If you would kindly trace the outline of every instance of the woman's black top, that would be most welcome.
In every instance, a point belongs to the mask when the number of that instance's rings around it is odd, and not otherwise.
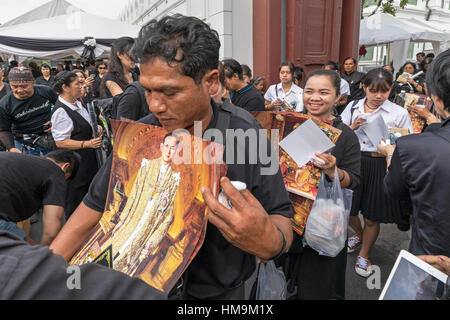
[[[117,76],[115,73],[107,72],[103,77],[100,88],[100,98],[103,99],[112,98],[113,96],[112,94],[106,85],[107,80],[108,81],[112,81],[116,83],[120,86],[123,91],[125,90],[128,84],[124,86],[121,86],[118,81]],[[137,74],[133,71],[131,71],[132,76],[133,78],[133,82],[138,80],[138,78]]]
[[[359,186],[360,180],[360,173],[361,159],[360,144],[356,135],[352,129],[343,123],[342,119],[338,115],[333,121],[333,126],[342,131],[334,149],[332,150],[332,154],[336,159],[336,164],[338,168],[347,172],[350,178],[351,182],[347,189],[355,189]]]

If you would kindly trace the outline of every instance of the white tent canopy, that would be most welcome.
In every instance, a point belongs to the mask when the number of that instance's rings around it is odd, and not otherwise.
[[[84,48],[83,41],[86,37],[92,37],[98,41],[95,52],[97,56],[109,51],[109,46],[113,40],[124,36],[137,37],[140,29],[139,26],[131,25],[118,21],[78,11],[71,14],[63,15],[4,28],[0,28],[0,52],[15,55],[38,58],[53,59],[60,59],[70,56],[80,56]]]
[[[406,40],[419,41],[442,42],[447,40],[449,37],[446,33],[428,26],[423,25],[419,26],[415,23],[400,19],[385,13],[379,13],[364,19],[361,21],[360,34],[360,45],[375,45],[388,43],[396,41],[402,41]]]
[[[78,11],[84,11],[63,0],[52,0],[32,10],[1,25],[1,27],[7,27],[20,24],[27,23],[32,21],[44,19],[61,15],[69,14]]]

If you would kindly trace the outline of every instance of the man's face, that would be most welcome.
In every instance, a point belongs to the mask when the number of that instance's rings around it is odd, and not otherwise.
[[[15,98],[19,100],[25,100],[33,96],[34,92],[34,82],[27,83],[15,82],[10,82],[10,86],[12,91]]]
[[[420,63],[426,58],[424,56],[418,55],[416,57],[418,63]]]
[[[45,75],[46,77],[50,75],[50,69],[46,67],[42,67],[41,70],[41,71],[44,77]]]
[[[155,115],[165,129],[169,132],[179,129],[186,129],[193,133],[194,121],[203,121],[203,128],[205,129],[211,118],[212,111],[210,103],[210,95],[215,94],[218,90],[218,70],[211,71],[206,74],[198,86],[192,78],[181,74],[178,65],[169,66],[165,60],[158,58],[154,58],[141,64],[141,71],[140,82],[146,91],[146,96],[150,111]]]
[[[234,74],[231,78],[225,77],[225,87],[229,92],[233,92],[239,90],[240,88],[240,80],[238,74]]]
[[[177,146],[177,142],[176,138],[172,136],[168,136],[160,146],[161,151],[162,155],[162,159],[165,165],[171,162],[172,162],[173,157],[174,157]]]

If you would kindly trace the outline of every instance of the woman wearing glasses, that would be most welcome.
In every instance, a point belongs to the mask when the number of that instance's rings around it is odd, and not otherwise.
[[[111,98],[122,93],[129,84],[139,79],[133,69],[137,66],[131,55],[131,49],[135,43],[132,37],[123,37],[116,40],[113,44],[110,55],[109,62],[109,70],[103,77],[100,88],[100,98],[104,99],[107,98]]]
[[[93,90],[95,97],[100,97],[100,88],[104,75],[108,72],[108,68],[106,63],[103,61],[99,61],[96,66],[97,70],[97,74],[94,79]]]

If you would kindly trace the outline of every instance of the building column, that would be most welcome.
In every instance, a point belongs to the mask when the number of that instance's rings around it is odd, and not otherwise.
[[[359,60],[359,45],[360,23],[360,9],[362,4],[361,0],[343,0],[342,19],[341,35],[340,56],[340,63],[343,63],[343,60],[347,57],[353,57],[357,60]]]
[[[279,74],[278,70],[281,62],[281,36],[282,32],[281,23],[282,16],[281,9],[282,5],[281,1],[265,0],[253,0],[253,74],[264,77],[267,89],[269,84],[279,83]]]

